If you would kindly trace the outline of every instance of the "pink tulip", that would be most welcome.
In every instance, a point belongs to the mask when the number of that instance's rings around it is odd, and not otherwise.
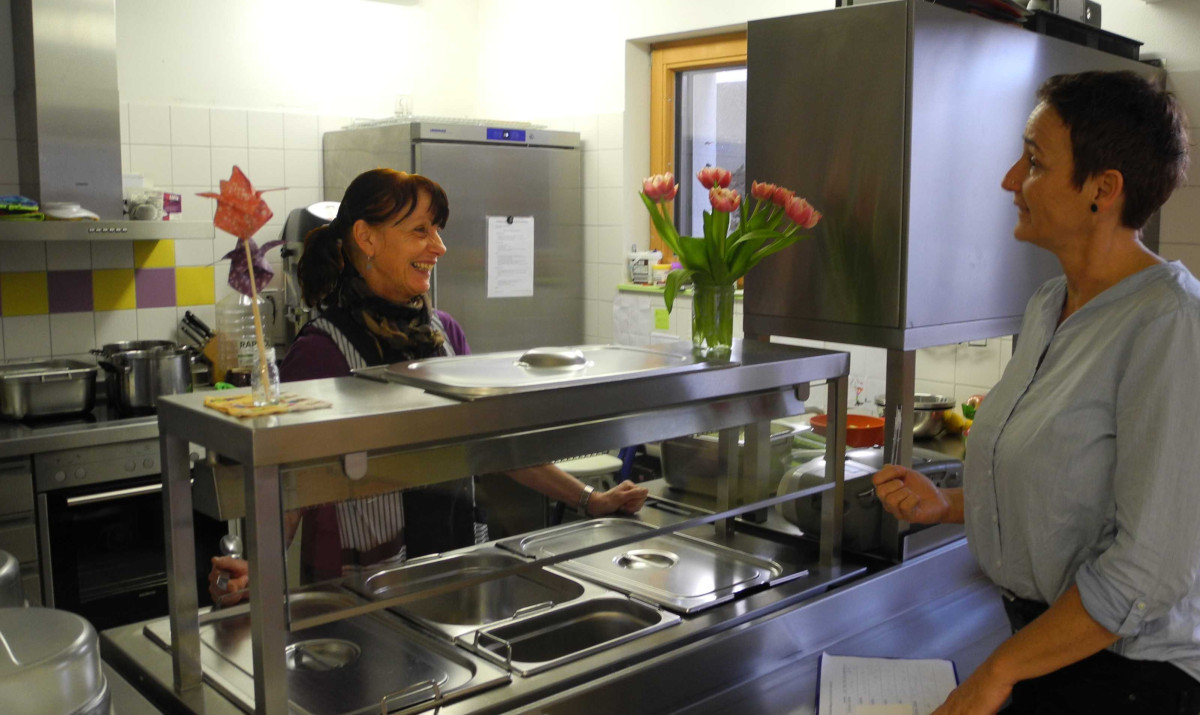
[[[710,189],[709,194],[710,201],[714,210],[731,213],[739,208],[741,201],[741,197],[736,190],[714,186]]]
[[[804,226],[811,218],[814,211],[813,207],[805,199],[798,197],[794,197],[789,201],[785,207],[785,212],[789,220],[799,226]]]
[[[647,198],[655,202],[665,202],[673,200],[679,187],[670,171],[666,173],[652,176],[643,180],[643,192]]]
[[[718,167],[706,166],[698,172],[697,177],[702,185],[707,189],[712,189],[715,185],[725,189],[730,185],[732,177],[731,172],[725,169]]]
[[[814,209],[811,216],[807,222],[802,226],[808,230],[814,228],[823,216],[820,212]]]
[[[787,205],[795,196],[794,192],[778,185],[774,190],[771,200],[777,206],[781,208],[786,208]]]
[[[754,198],[764,201],[770,201],[778,187],[773,184],[754,181],[752,184],[751,193]]]

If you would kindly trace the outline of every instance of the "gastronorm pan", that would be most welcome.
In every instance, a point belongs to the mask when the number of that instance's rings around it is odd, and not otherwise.
[[[21,363],[0,365],[0,416],[9,419],[35,418],[89,412],[93,409],[95,401],[95,386],[98,367],[77,361],[61,359],[52,359]]]

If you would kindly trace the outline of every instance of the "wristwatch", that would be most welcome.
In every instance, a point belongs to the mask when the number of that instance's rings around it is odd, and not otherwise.
[[[587,506],[595,489],[592,485],[585,485],[579,497],[578,504],[578,510],[584,517],[588,516]]]

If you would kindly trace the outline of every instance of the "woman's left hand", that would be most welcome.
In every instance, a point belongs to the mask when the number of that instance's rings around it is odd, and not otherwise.
[[[993,715],[1004,705],[1012,689],[1012,685],[988,676],[986,662],[952,692],[944,703],[934,711],[932,715]]]
[[[648,495],[648,489],[636,485],[629,480],[625,480],[613,488],[604,492],[594,492],[588,503],[587,508],[589,516],[600,516],[619,512],[632,515],[641,509]]]

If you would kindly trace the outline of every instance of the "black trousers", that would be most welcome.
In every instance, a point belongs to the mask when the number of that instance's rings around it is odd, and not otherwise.
[[[1170,663],[1130,659],[1105,650],[1045,676],[1020,682],[1013,688],[1011,704],[1002,711],[1003,715],[1125,715],[1200,715],[1200,682]],[[1002,598],[1014,633],[1042,614],[1049,607],[1037,602],[1006,596]]]

